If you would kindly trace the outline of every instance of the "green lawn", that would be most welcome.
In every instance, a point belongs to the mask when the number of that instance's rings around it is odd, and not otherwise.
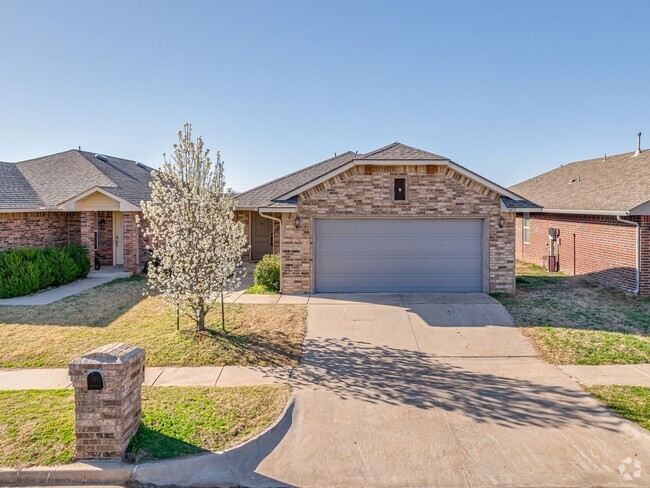
[[[119,280],[52,304],[39,307],[0,307],[0,368],[48,367],[66,367],[69,361],[99,346],[115,342],[124,342],[145,348],[147,366],[256,365],[296,365],[300,356],[305,333],[306,305],[274,305],[226,304],[226,333],[221,330],[219,307],[208,313],[208,330],[198,334],[188,318],[182,316],[180,332],[176,330],[176,314],[165,308],[159,298],[142,296],[147,282],[139,276],[124,280]]]
[[[617,289],[595,283],[579,277],[572,277],[557,273],[550,273],[543,268],[526,263],[517,262],[517,294],[493,294],[508,310],[522,330],[532,341],[542,356],[553,364],[633,364],[650,362],[650,301],[629,295]]]
[[[598,399],[614,412],[638,424],[648,430],[650,430],[650,388],[645,387],[615,385],[613,386],[591,386],[586,390]]]
[[[289,398],[290,389],[288,385],[216,388],[212,387],[143,387],[142,402],[142,425],[128,447],[127,460],[139,462],[150,459],[163,459],[207,451],[218,451],[234,446],[260,433],[279,417]],[[0,467],[24,467],[38,465],[56,465],[72,462],[74,454],[74,391],[67,390],[40,390],[0,391]]]

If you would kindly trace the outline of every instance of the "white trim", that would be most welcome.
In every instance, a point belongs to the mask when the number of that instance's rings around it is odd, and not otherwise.
[[[297,212],[297,208],[295,207],[274,207],[270,206],[272,207],[258,207],[256,210],[261,213],[261,212],[272,213],[293,213]]]
[[[64,212],[60,208],[56,207],[44,207],[40,208],[28,208],[24,209],[20,208],[14,209],[5,209],[7,208],[0,209],[0,213],[28,213],[51,212]]]
[[[574,214],[595,215],[618,216],[626,216],[630,215],[630,211],[619,211],[597,210],[564,209],[541,208],[540,210],[530,209],[518,209],[518,213],[524,212],[537,213],[546,213],[569,214]]]
[[[387,160],[385,159],[357,159],[352,161],[357,165],[366,165],[371,162],[373,166],[402,166],[406,165],[411,166],[434,165],[446,165],[451,161],[444,159],[426,159],[428,160],[418,159]]]
[[[58,206],[61,210],[70,212],[75,211],[74,204],[85,197],[97,192],[102,194],[117,201],[120,205],[119,211],[123,212],[128,211],[140,211],[141,208],[97,186],[96,186],[77,195],[59,204]],[[92,211],[92,209],[84,209],[88,211]],[[97,209],[103,211],[106,209]]]

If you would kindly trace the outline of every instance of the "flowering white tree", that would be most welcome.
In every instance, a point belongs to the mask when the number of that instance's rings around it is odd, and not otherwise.
[[[242,264],[242,256],[248,246],[243,223],[234,221],[234,201],[232,191],[225,189],[223,163],[218,152],[214,166],[200,136],[193,141],[191,124],[185,124],[182,130],[177,132],[178,140],[170,159],[165,154],[162,169],[152,172],[151,199],[147,202],[143,202],[141,228],[152,254],[148,274],[150,288],[158,293],[169,304],[179,309],[194,321],[199,331],[205,330],[205,316],[223,295],[240,284],[242,272],[236,272],[236,268]]]

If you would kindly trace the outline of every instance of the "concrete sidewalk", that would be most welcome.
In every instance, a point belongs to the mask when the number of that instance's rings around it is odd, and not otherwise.
[[[144,386],[248,386],[287,383],[292,373],[292,368],[286,367],[257,367],[235,366],[220,366],[216,367],[146,367]],[[0,370],[0,390],[51,389],[70,388],[71,384],[67,369],[34,369]]]
[[[650,387],[650,364],[638,364],[636,365],[604,365],[600,366],[578,365],[569,365],[559,366],[559,368],[576,381],[586,386],[601,385],[621,385]]]

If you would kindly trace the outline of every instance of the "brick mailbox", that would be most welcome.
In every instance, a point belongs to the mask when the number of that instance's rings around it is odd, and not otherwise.
[[[100,347],[70,362],[69,373],[75,391],[76,449],[75,458],[80,459],[119,459],[123,457],[131,437],[136,433],[141,421],[141,386],[144,380],[144,365],[145,353],[143,349],[119,343]]]

